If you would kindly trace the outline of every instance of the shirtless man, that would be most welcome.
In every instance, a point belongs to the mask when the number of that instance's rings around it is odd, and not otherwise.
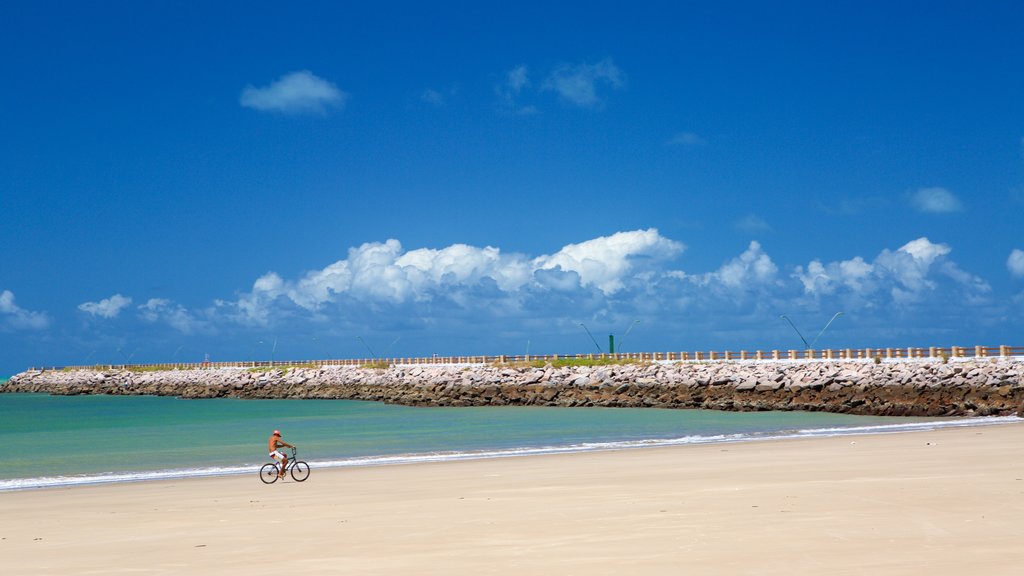
[[[295,446],[286,442],[281,439],[281,434],[279,430],[274,430],[268,441],[268,446],[269,456],[280,463],[279,479],[284,477],[288,462],[288,457],[277,449],[280,447],[286,447],[295,448]]]

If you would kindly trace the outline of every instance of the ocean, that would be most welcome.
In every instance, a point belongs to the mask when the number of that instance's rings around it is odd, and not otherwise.
[[[593,408],[503,407],[456,408],[412,407],[343,400],[256,400],[222,399],[186,400],[170,397],[136,396],[54,396],[35,394],[0,394],[0,419],[6,447],[0,474],[0,491],[109,482],[121,482],[203,475],[252,474],[255,482],[259,466],[267,461],[266,442],[273,429],[280,429],[285,440],[299,447],[299,456],[316,468],[375,465],[686,444],[901,431],[1016,421],[1016,417],[961,419],[875,417],[803,412],[763,412],[741,413],[700,410]]]

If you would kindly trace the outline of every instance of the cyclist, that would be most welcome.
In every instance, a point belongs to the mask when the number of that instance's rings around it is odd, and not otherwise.
[[[279,478],[283,478],[287,467],[288,459],[285,454],[278,450],[279,447],[286,447],[295,448],[295,446],[286,442],[281,439],[281,432],[275,429],[268,440],[268,446],[269,456],[280,463]]]

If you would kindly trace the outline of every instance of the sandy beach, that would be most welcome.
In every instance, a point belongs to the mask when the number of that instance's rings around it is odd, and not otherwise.
[[[1024,423],[899,434],[738,443],[351,469],[314,469],[309,481],[263,485],[255,475],[37,490],[0,493],[0,547],[4,574],[543,574],[1019,574],[1024,562]]]

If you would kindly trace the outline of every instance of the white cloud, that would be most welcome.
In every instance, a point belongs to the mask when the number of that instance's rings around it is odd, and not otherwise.
[[[115,294],[109,298],[101,300],[98,302],[86,302],[79,305],[78,309],[93,316],[105,318],[115,318],[120,314],[121,310],[131,304],[132,299],[119,294]]]
[[[14,294],[8,290],[3,290],[0,294],[0,329],[18,330],[22,329],[39,330],[46,329],[50,324],[50,320],[47,314],[40,312],[29,311],[16,306]]]
[[[555,69],[543,84],[542,89],[553,91],[558,94],[563,101],[576,106],[588,108],[597,108],[603,103],[598,94],[598,86],[603,84],[615,89],[621,89],[625,83],[625,75],[609,58],[595,64],[564,65]]]
[[[553,255],[539,257],[533,260],[534,269],[548,269],[559,267],[563,270],[578,273],[584,285],[594,285],[607,293],[612,293],[621,289],[625,278],[641,269],[646,268],[645,263],[669,260],[680,254],[686,248],[680,243],[663,237],[653,228],[647,230],[617,233],[610,236],[597,238],[578,244],[569,244]]]
[[[527,66],[523,65],[520,65],[506,73],[505,84],[509,90],[516,94],[520,93],[522,89],[530,85],[528,70]]]
[[[951,280],[971,297],[979,297],[990,292],[991,288],[984,280],[960,269],[955,263],[946,259],[952,250],[947,244],[934,243],[923,237],[907,243],[895,251],[884,249],[870,264],[859,256],[849,260],[824,264],[816,259],[805,268],[797,266],[792,276],[799,280],[805,294],[821,297],[842,291],[863,299],[874,298],[885,292],[895,304],[907,304],[920,301],[925,294],[936,291],[942,277]]]
[[[772,231],[772,227],[764,220],[760,217],[754,214],[748,214],[734,223],[734,226],[741,231],[750,234],[758,234]]]
[[[752,241],[744,252],[723,265],[717,271],[703,275],[700,281],[705,285],[719,283],[726,288],[741,289],[750,289],[774,283],[778,269],[771,259],[763,250],[758,242]]]
[[[1024,278],[1024,251],[1017,249],[1013,249],[1008,258],[1006,264],[1007,268],[1014,277]]]
[[[263,111],[272,111],[293,114],[309,113],[322,114],[330,107],[343,107],[349,96],[332,83],[317,76],[307,70],[303,70],[286,74],[270,85],[258,88],[250,85],[243,89],[240,99],[241,106]]]
[[[957,197],[951,192],[944,188],[938,187],[932,187],[928,188],[921,188],[911,195],[911,204],[919,211],[929,213],[950,213],[960,211],[962,207],[961,203]]]
[[[215,308],[196,314],[163,300],[154,300],[139,308],[143,319],[170,323],[183,332],[212,321],[233,322],[249,326],[295,326],[305,320],[338,330],[390,326],[397,330],[429,330],[456,334],[512,334],[544,319],[544,327],[586,319],[614,323],[642,317],[657,317],[662,323],[695,322],[687,326],[713,326],[723,317],[754,325],[782,310],[825,308],[843,310],[870,324],[890,325],[888,314],[924,314],[953,326],[968,315],[993,306],[989,284],[955,265],[950,246],[919,237],[895,249],[884,249],[871,260],[859,256],[831,262],[815,260],[784,273],[758,242],[751,242],[744,251],[710,272],[684,272],[673,263],[686,247],[651,229],[621,232],[566,245],[552,253],[535,256],[464,244],[406,250],[397,239],[366,243],[348,250],[345,258],[291,279],[269,272],[257,278],[250,289],[233,301],[216,301]]]
[[[501,111],[522,115],[531,115],[538,112],[535,106],[519,104],[523,91],[531,86],[528,67],[524,65],[519,65],[505,73],[501,83],[494,88],[498,98]]]
[[[697,134],[692,132],[678,132],[669,140],[668,144],[673,145],[692,147],[693,146],[701,146],[707,144],[706,140]]]
[[[191,334],[204,327],[205,323],[198,319],[182,305],[173,303],[169,300],[160,298],[151,298],[145,304],[138,306],[140,318],[148,322],[163,322],[185,334]]]
[[[556,285],[564,291],[570,281],[578,288],[592,287],[611,295],[684,250],[682,243],[665,238],[654,229],[619,233],[565,246],[556,253],[531,259],[521,254],[508,254],[495,247],[479,247],[457,244],[441,249],[421,248],[405,252],[398,240],[370,243],[348,250],[348,257],[319,270],[312,271],[296,281],[288,281],[271,272],[261,277],[254,283],[252,291],[242,296],[235,304],[238,320],[249,323],[267,323],[269,306],[282,298],[308,311],[316,311],[326,304],[345,298],[395,305],[413,302],[425,302],[443,298],[457,298],[460,290],[484,289],[507,295]],[[558,271],[570,276],[551,275]]]

